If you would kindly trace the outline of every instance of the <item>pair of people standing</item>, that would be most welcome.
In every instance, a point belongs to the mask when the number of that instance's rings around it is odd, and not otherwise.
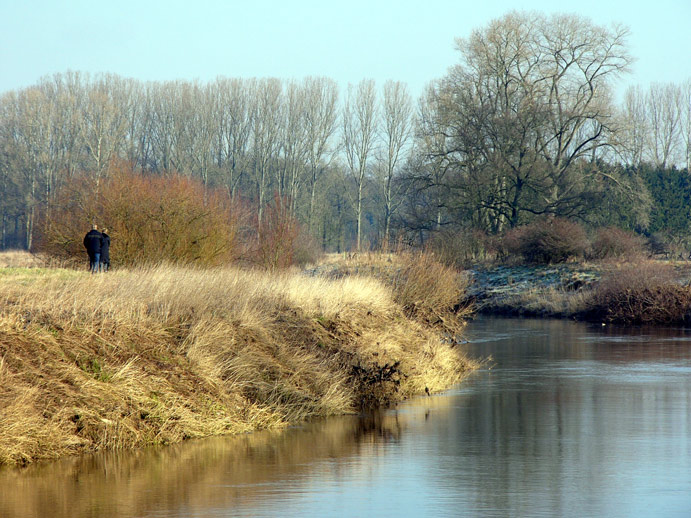
[[[84,236],[84,245],[87,251],[90,263],[90,270],[92,274],[100,271],[107,272],[110,265],[109,253],[110,243],[110,237],[107,233],[108,229],[104,228],[103,232],[100,232],[96,224],[94,224],[91,230]]]

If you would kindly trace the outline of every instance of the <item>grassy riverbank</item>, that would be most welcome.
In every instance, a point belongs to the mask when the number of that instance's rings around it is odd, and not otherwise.
[[[183,439],[277,427],[312,417],[352,412],[363,406],[385,405],[419,393],[441,391],[459,381],[474,366],[458,348],[443,342],[428,320],[416,318],[413,306],[403,304],[404,284],[392,289],[372,277],[350,276],[336,279],[293,273],[270,273],[227,268],[200,270],[170,266],[94,275],[67,269],[5,268],[0,272],[0,464],[20,464],[82,452],[179,442]]]

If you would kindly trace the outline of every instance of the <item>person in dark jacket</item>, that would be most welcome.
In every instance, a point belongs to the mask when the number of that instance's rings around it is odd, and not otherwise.
[[[104,228],[102,232],[101,252],[100,261],[100,267],[102,272],[107,272],[110,266],[109,249],[111,240],[108,234],[108,229]]]
[[[102,244],[102,234],[98,230],[97,225],[94,224],[91,230],[84,236],[84,245],[87,251],[89,257],[91,274],[97,273],[99,269]]]

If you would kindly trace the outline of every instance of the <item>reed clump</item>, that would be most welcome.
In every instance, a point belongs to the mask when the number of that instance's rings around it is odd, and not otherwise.
[[[275,273],[228,268],[202,269],[162,266],[96,275],[55,269],[53,275],[41,270],[17,283],[11,274],[0,278],[0,464],[21,464],[83,452],[179,442],[184,439],[278,427],[313,417],[353,412],[362,407],[388,404],[421,392],[442,390],[459,381],[474,365],[457,348],[442,342],[436,331],[409,317],[380,280],[357,276],[331,280],[322,276],[308,277],[297,272]]]

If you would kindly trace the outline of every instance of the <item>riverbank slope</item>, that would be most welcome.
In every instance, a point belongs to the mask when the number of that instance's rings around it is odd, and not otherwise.
[[[411,315],[380,280],[359,276],[331,279],[294,272],[272,273],[226,268],[207,270],[173,267],[160,267],[96,275],[64,269],[4,268],[0,274],[0,464],[13,465],[85,452],[179,442],[184,439],[278,427],[313,417],[353,412],[362,407],[389,404],[412,395],[443,390],[458,382],[474,365],[458,347],[443,341],[438,330]]]

